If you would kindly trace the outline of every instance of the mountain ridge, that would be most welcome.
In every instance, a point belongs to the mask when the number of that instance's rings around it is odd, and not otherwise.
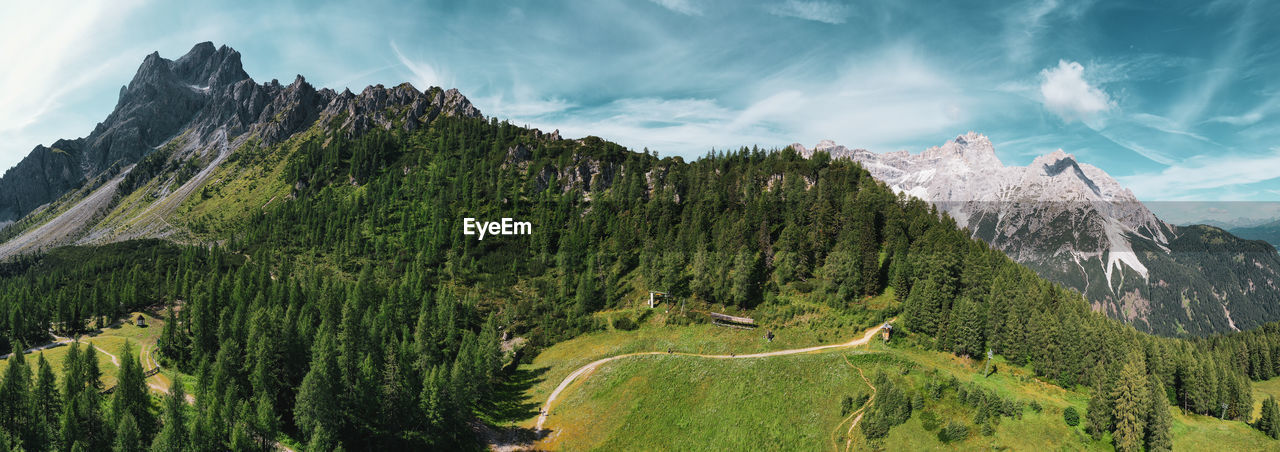
[[[1204,334],[1236,330],[1278,318],[1275,302],[1280,300],[1280,257],[1223,231],[1213,233],[1214,243],[1196,243],[1189,239],[1177,240],[1192,230],[1159,220],[1131,191],[1102,170],[1060,149],[1037,157],[1027,166],[1005,166],[997,157],[990,139],[972,131],[914,155],[906,151],[875,153],[862,149],[850,149],[825,139],[811,150],[798,143],[790,147],[807,158],[817,151],[826,151],[834,158],[849,158],[859,163],[896,192],[931,202],[973,234],[1048,278],[1081,292],[1100,310],[1147,331],[1168,334]],[[1225,283],[1204,277],[1208,262],[1224,261],[1233,271]],[[1232,318],[1246,312],[1262,318]]]
[[[119,231],[92,231],[94,220],[105,216],[119,200],[136,187],[119,185],[132,173],[134,180],[145,181],[159,173],[185,165],[198,169],[195,176],[170,189],[159,190],[153,205],[174,205],[193,192],[234,150],[247,145],[267,146],[281,142],[318,123],[332,124],[351,138],[377,128],[415,129],[441,115],[483,116],[457,89],[430,88],[421,92],[408,83],[389,88],[379,85],[368,86],[358,94],[326,88],[317,89],[299,75],[287,86],[276,80],[259,84],[244,72],[237,50],[203,41],[175,60],[167,60],[154,51],[145,57],[130,82],[121,87],[117,106],[87,137],[56,141],[52,147],[36,146],[30,154],[0,178],[0,258],[62,244],[102,242]],[[157,217],[143,234],[135,232],[125,236],[168,236],[170,227]],[[152,157],[154,164],[139,169],[138,163],[159,151],[166,155]]]

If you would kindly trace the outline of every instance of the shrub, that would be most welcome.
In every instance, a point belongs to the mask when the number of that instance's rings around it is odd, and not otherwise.
[[[842,402],[842,407],[841,414],[842,418],[853,410],[854,399],[850,396],[845,396]]]
[[[967,438],[969,434],[969,428],[964,424],[952,421],[944,428],[939,431],[937,436],[939,440],[944,443],[961,441]]]
[[[923,428],[927,431],[933,431],[939,428],[940,424],[940,420],[936,414],[930,411],[924,411],[920,415]]]
[[[995,428],[993,424],[988,423],[982,425],[981,432],[982,436],[992,436],[995,432]]]
[[[1043,407],[1036,401],[1032,401],[1030,404],[1030,408],[1037,413],[1040,413],[1043,409]]]
[[[631,331],[638,328],[638,326],[634,320],[627,316],[621,316],[613,319],[612,324],[613,328],[617,330],[627,331]]]
[[[1077,411],[1074,407],[1068,407],[1064,410],[1063,417],[1064,415],[1064,420],[1068,426],[1074,427],[1079,424],[1079,415]]]

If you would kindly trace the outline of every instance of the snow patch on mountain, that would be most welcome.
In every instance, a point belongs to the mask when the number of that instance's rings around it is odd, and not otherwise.
[[[914,155],[906,151],[875,153],[862,149],[850,149],[825,139],[811,150],[797,143],[792,145],[793,150],[806,157],[820,151],[828,152],[833,158],[848,158],[858,162],[875,177],[895,191],[933,203],[972,231],[974,236],[985,240],[1020,261],[1048,261],[1075,260],[1077,265],[1098,256],[1109,287],[1113,285],[1112,275],[1126,267],[1145,280],[1149,274],[1147,267],[1133,249],[1131,239],[1147,240],[1166,250],[1173,230],[1151,212],[1126,188],[1099,168],[1078,162],[1073,155],[1060,150],[1038,157],[1029,166],[1006,166],[999,160],[988,137],[970,132]]]
[[[1137,271],[1144,279],[1148,279],[1148,271],[1132,250],[1129,240],[1124,237],[1125,226],[1111,218],[1105,225],[1106,236],[1111,245],[1108,255],[1105,271],[1108,282],[1112,281],[1112,271],[1122,263]]]

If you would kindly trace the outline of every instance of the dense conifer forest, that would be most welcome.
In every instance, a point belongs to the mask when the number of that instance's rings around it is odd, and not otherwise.
[[[72,351],[59,384],[45,361],[13,359],[0,382],[0,443],[29,450],[136,450],[269,450],[277,432],[288,432],[315,450],[476,448],[471,423],[496,417],[507,397],[502,384],[525,353],[507,353],[503,342],[521,336],[535,349],[600,328],[590,313],[625,304],[651,288],[732,311],[788,311],[775,294],[784,287],[843,312],[862,313],[869,322],[900,315],[909,339],[920,346],[972,357],[992,351],[1064,387],[1090,387],[1094,398],[1080,420],[1098,437],[1110,432],[1118,450],[1169,450],[1169,408],[1248,422],[1252,407],[1250,381],[1280,375],[1280,326],[1195,340],[1154,337],[1093,312],[1079,295],[1053,285],[963,231],[923,201],[896,195],[852,162],[818,153],[806,160],[790,149],[713,152],[693,162],[625,149],[596,137],[566,141],[495,120],[442,117],[416,132],[378,130],[358,137],[322,127],[273,147],[244,146],[228,164],[246,168],[283,158],[292,198],[245,214],[243,221],[199,217],[188,225],[201,239],[183,244],[148,239],[95,247],[66,247],[0,264],[0,346],[13,351],[49,342],[51,332],[68,336],[146,306],[168,314],[159,347],[165,363],[195,376],[194,410],[185,410],[182,389],[156,403],[149,398],[139,368],[121,369],[120,383],[110,395],[98,393],[96,354]],[[532,235],[477,239],[460,233],[464,216],[487,220],[509,217],[533,223]],[[863,428],[878,435],[911,416],[887,404],[873,410]],[[872,313],[865,299],[889,291],[902,303]],[[205,191],[197,201],[213,202],[229,194]],[[1275,432],[1274,415],[1259,428]]]

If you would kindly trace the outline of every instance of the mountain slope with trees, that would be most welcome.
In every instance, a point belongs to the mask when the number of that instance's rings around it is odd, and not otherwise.
[[[1079,295],[1048,282],[981,242],[926,202],[895,194],[856,163],[819,152],[806,159],[791,149],[715,152],[693,162],[634,151],[593,136],[574,140],[466,113],[469,104],[434,87],[425,92],[404,86],[336,97],[312,122],[278,141],[263,139],[264,128],[248,126],[225,157],[200,170],[215,173],[163,213],[167,240],[133,240],[103,245],[65,247],[14,257],[0,265],[0,332],[12,349],[47,341],[50,328],[73,334],[89,329],[88,318],[112,318],[146,306],[173,306],[159,345],[168,364],[197,377],[194,414],[166,407],[157,427],[131,405],[104,417],[82,407],[53,442],[68,450],[81,440],[93,450],[117,440],[188,450],[268,449],[279,432],[299,439],[313,449],[452,449],[476,447],[472,424],[501,422],[514,363],[528,352],[504,350],[517,337],[534,350],[604,327],[592,314],[639,298],[654,288],[721,310],[806,313],[806,305],[883,320],[901,310],[903,325],[927,347],[973,357],[989,349],[1060,385],[1099,387],[1088,421],[1096,433],[1112,432],[1122,448],[1159,431],[1161,423],[1146,422],[1166,407],[1148,388],[1163,384],[1169,402],[1192,412],[1247,421],[1252,370],[1238,353],[1262,355],[1262,348],[1234,337],[1193,342],[1149,336],[1094,312]],[[105,218],[165,196],[182,165],[155,165],[155,174],[128,184],[134,191],[116,198]],[[529,220],[533,234],[480,239],[460,233],[464,218]],[[14,383],[12,408],[50,417],[50,409],[30,402],[28,384]],[[66,406],[95,407],[97,396],[76,387],[62,390]],[[24,426],[0,423],[11,437],[29,438]],[[866,299],[887,294],[898,301],[872,308]],[[797,293],[800,301],[776,296],[783,289]]]

